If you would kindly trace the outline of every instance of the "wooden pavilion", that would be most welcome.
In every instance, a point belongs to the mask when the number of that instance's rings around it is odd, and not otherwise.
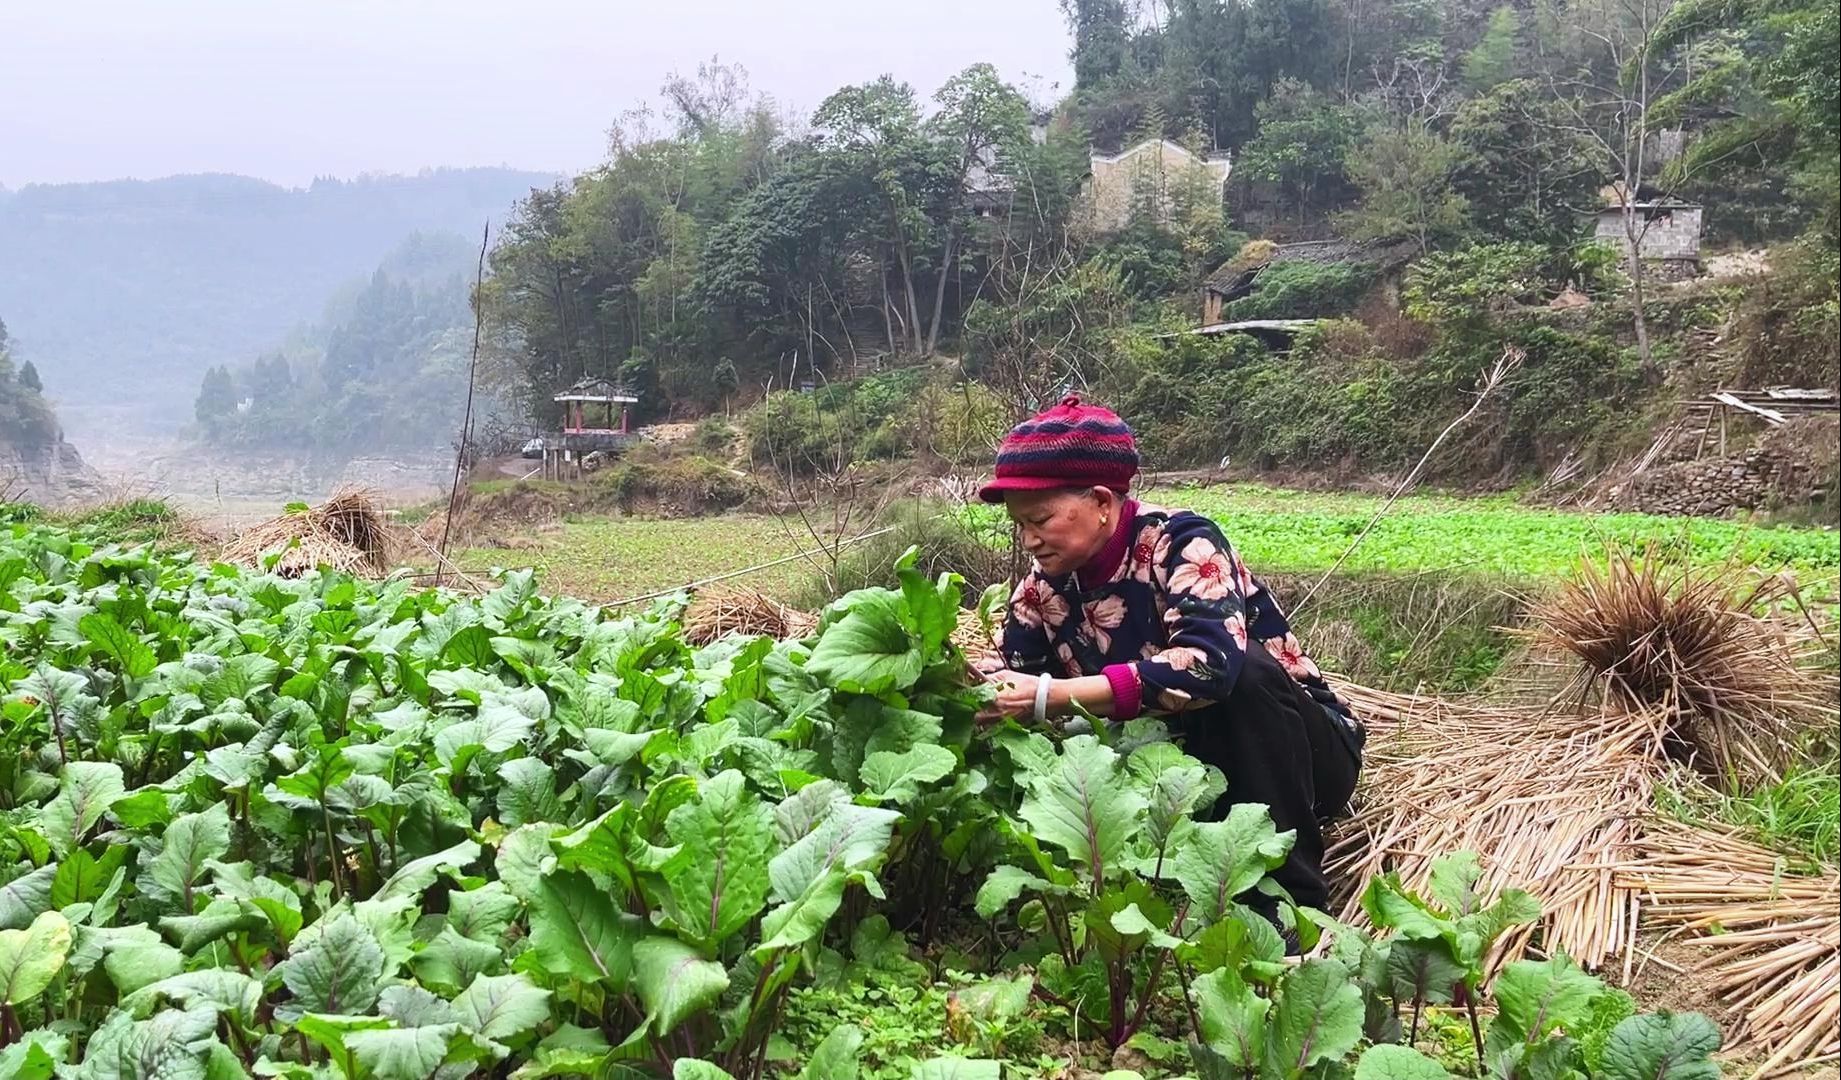
[[[617,450],[632,438],[631,407],[640,400],[632,390],[601,378],[585,377],[552,399],[563,407],[562,429],[558,435],[544,439],[543,478],[558,480],[577,478],[583,471],[583,461],[589,454],[604,454]]]

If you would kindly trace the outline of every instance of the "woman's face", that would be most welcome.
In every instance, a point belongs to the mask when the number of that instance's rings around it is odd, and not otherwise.
[[[1049,576],[1059,576],[1081,568],[1104,548],[1115,527],[1120,499],[1109,488],[1005,492],[1006,509],[1020,530],[1023,547]]]

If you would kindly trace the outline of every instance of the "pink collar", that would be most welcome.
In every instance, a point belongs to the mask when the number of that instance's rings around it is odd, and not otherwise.
[[[1077,582],[1082,590],[1093,589],[1110,581],[1123,562],[1128,551],[1138,508],[1136,500],[1127,500],[1122,506],[1118,525],[1113,535],[1099,553],[1085,565],[1076,570]]]

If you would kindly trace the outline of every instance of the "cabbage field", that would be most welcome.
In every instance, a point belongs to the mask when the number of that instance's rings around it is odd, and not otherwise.
[[[1277,910],[1310,959],[1287,960],[1281,930],[1243,906],[1291,843],[1256,806],[1207,821],[1221,776],[1184,755],[1155,720],[1079,733],[975,725],[978,691],[950,639],[962,601],[959,582],[902,569],[899,588],[856,591],[831,605],[807,641],[730,638],[701,649],[685,644],[670,604],[629,617],[539,593],[530,574],[508,574],[489,595],[467,596],[321,573],[287,581],[24,523],[0,529],[0,1077],[411,1080],[440,1077],[882,1080],[1156,1080],[1437,1080],[1451,1074],[1535,1080],[1712,1076],[1719,1032],[1699,1015],[1644,1014],[1561,956],[1512,964],[1483,989],[1490,941],[1539,915],[1523,893],[1479,902],[1474,858],[1446,859],[1423,898],[1384,878],[1368,883],[1363,902],[1378,938],[1281,901]]]

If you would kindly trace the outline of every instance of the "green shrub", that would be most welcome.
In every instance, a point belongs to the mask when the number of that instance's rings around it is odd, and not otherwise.
[[[1379,280],[1379,269],[1370,262],[1319,263],[1298,261],[1273,264],[1259,274],[1253,293],[1227,304],[1223,317],[1227,320],[1274,318],[1325,318],[1351,313],[1364,296]]]
[[[692,443],[700,453],[712,455],[727,455],[734,442],[737,431],[725,418],[710,416],[701,421],[694,432]]]
[[[700,456],[681,456],[655,462],[640,460],[622,461],[596,478],[596,488],[624,512],[666,510],[677,512],[702,513],[730,509],[743,503],[754,490],[749,480],[723,464]]]
[[[1147,469],[1212,464],[1231,448],[1230,424],[1248,367],[1268,355],[1256,340],[1242,335],[1203,336],[1181,335],[1163,340],[1141,332],[1121,339],[1121,351],[1108,380],[1117,390],[1105,394],[1113,408],[1134,428]]]

